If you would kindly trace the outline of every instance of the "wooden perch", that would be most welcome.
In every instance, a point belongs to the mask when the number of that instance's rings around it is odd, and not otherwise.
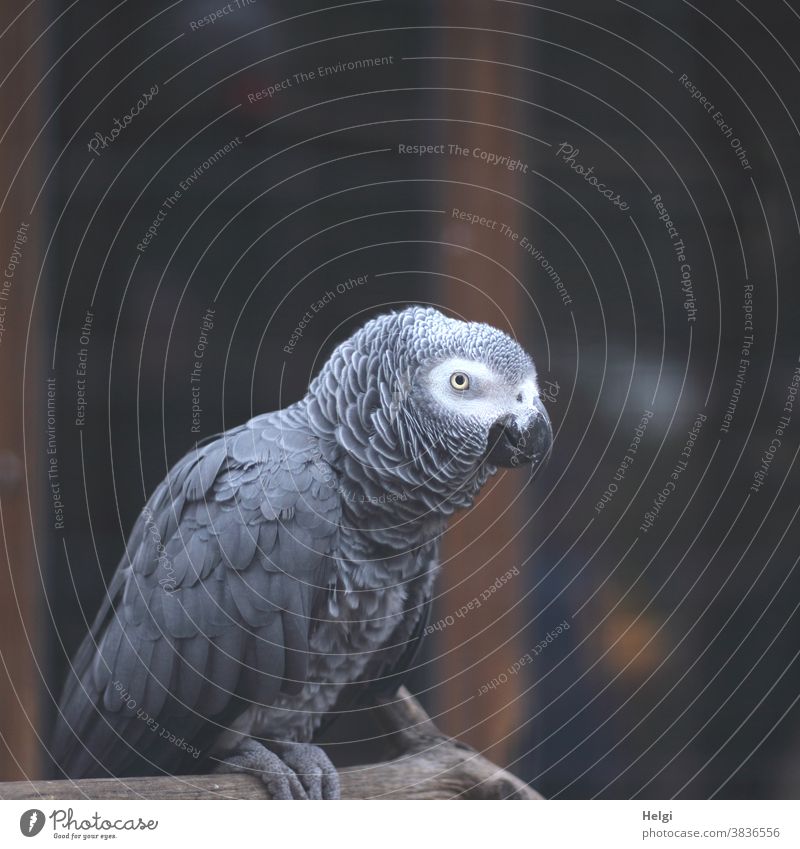
[[[539,795],[515,776],[493,764],[469,747],[441,733],[415,699],[403,687],[395,699],[377,705],[371,713],[386,731],[399,754],[390,760],[339,769],[343,799],[542,799]],[[0,783],[0,799],[80,799],[101,800],[138,798],[147,799],[268,799],[266,788],[258,777],[240,774],[220,775],[208,775],[52,781],[27,781]]]

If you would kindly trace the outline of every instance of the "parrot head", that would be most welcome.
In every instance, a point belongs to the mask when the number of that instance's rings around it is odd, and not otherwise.
[[[453,319],[433,308],[414,306],[372,319],[338,348],[311,388],[335,429],[337,441],[375,482],[391,480],[444,494],[452,506],[467,506],[485,480],[500,467],[517,467],[537,471],[549,454],[553,439],[551,423],[540,397],[534,363],[525,350],[510,336],[487,324]]]
[[[430,451],[442,450],[456,461],[500,467],[531,467],[533,472],[540,467],[551,449],[553,437],[551,423],[540,397],[535,366],[531,358],[514,339],[490,325],[452,319],[435,310],[412,308],[408,317],[413,318],[414,334],[418,341],[414,348],[414,366],[410,371],[410,389],[407,400],[414,421],[419,421],[428,436]]]

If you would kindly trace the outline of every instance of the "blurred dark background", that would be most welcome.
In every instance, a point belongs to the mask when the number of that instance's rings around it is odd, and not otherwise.
[[[520,2],[359,2],[340,5],[239,0],[214,22],[196,23],[216,10],[207,2],[79,3],[6,4],[3,13],[4,238],[0,258],[10,257],[21,220],[31,228],[11,291],[0,350],[7,379],[0,476],[6,565],[3,581],[2,777],[35,776],[68,656],[85,633],[143,502],[171,465],[200,439],[297,399],[332,348],[371,315],[410,302],[431,303],[462,317],[489,321],[517,335],[534,356],[558,438],[550,464],[533,484],[507,473],[449,533],[434,632],[410,684],[439,725],[516,772],[548,797],[795,797],[800,790],[800,645],[796,458],[800,410],[784,412],[798,360],[798,11],[789,3],[657,4],[563,0],[555,10]],[[455,209],[498,222],[494,229],[460,220]],[[669,492],[649,527],[645,516],[666,486]],[[457,618],[460,606],[484,594],[480,608]],[[64,516],[54,509],[52,457]],[[295,344],[290,336],[309,309],[313,313]],[[403,152],[412,145],[444,146],[422,155]],[[775,438],[761,486],[754,478]],[[202,343],[199,380],[190,379]]]

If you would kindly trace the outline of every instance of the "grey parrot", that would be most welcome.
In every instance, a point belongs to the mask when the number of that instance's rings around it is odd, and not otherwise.
[[[50,753],[63,775],[73,778],[244,771],[260,774],[273,798],[338,798],[340,780],[329,758],[312,740],[329,717],[374,693],[395,691],[412,663],[426,625],[437,567],[437,551],[450,514],[470,506],[484,482],[501,467],[521,466],[535,472],[552,447],[552,427],[539,395],[534,362],[515,340],[490,325],[453,320],[435,309],[415,306],[374,318],[336,348],[298,403],[260,416],[193,449],[169,471],[140,514],[97,617],[72,662],[59,706]]]

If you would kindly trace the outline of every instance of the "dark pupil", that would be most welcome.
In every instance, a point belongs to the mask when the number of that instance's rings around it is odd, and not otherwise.
[[[464,376],[459,374],[455,378],[456,385],[463,386],[465,382],[465,378]]]

